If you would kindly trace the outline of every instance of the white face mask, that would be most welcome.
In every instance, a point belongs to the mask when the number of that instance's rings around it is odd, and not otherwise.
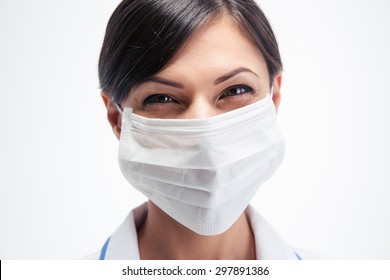
[[[272,176],[284,158],[284,141],[277,123],[275,108],[271,96],[249,105],[220,115],[202,119],[152,119],[143,117],[133,113],[131,108],[125,108],[122,117],[122,127],[119,150],[119,161],[121,170],[128,182],[145,195],[161,209],[171,217],[188,228],[201,235],[214,235],[222,233],[229,229],[244,211],[260,185]]]

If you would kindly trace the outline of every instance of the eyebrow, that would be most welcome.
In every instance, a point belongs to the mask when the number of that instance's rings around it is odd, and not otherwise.
[[[260,78],[256,73],[249,69],[248,68],[240,67],[220,77],[215,80],[214,84],[217,85],[233,77],[238,74],[243,72],[247,72],[252,74]]]
[[[214,85],[217,85],[231,78],[240,73],[241,73],[245,72],[250,73],[260,78],[255,72],[249,69],[244,67],[240,67],[225,74],[214,81]],[[144,82],[144,83],[149,82],[153,82],[158,83],[172,87],[183,89],[184,85],[180,83],[156,76],[154,76],[147,78]]]
[[[147,78],[144,82],[144,83],[149,82],[153,82],[163,84],[172,87],[174,87],[182,89],[184,88],[184,85],[180,83],[176,82],[170,80],[155,76],[151,76],[153,77]]]

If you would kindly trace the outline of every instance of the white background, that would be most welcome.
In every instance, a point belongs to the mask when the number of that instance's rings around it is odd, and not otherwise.
[[[359,1],[259,0],[270,21],[279,41],[285,70],[282,90],[283,98],[278,117],[287,142],[286,159],[276,175],[260,189],[253,203],[290,244],[336,259],[390,259],[390,124],[390,92],[389,88],[390,40],[390,2],[383,0]],[[144,201],[143,197],[130,187],[121,174],[117,162],[117,142],[106,119],[104,106],[99,95],[97,75],[97,61],[108,18],[119,2],[115,0],[65,1],[0,0],[0,129],[0,259],[73,259],[98,250],[131,209]]]

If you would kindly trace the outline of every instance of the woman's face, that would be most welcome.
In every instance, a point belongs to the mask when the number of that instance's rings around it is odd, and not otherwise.
[[[182,50],[166,68],[138,86],[132,89],[128,96],[121,104],[122,108],[127,107],[132,107],[134,113],[151,118],[172,118],[176,119],[203,118],[216,115],[248,105],[265,97],[270,90],[269,84],[269,77],[266,64],[258,48],[246,37],[242,33],[237,25],[228,17],[221,17],[209,24],[204,28],[196,32],[186,43]],[[279,100],[280,77],[276,81],[274,100]]]

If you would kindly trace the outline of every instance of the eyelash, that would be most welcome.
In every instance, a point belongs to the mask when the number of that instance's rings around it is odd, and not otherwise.
[[[226,95],[229,97],[238,96],[243,94],[246,93],[254,94],[254,90],[250,86],[244,85],[235,85],[226,89],[221,93],[220,97],[222,96],[229,91],[233,89],[244,89],[244,92],[241,92],[241,91],[237,94],[238,93],[231,95]],[[227,97],[222,97],[225,98]]]
[[[146,106],[153,103],[159,103],[159,104],[163,103],[167,103],[168,101],[167,99],[169,99],[169,101],[175,101],[173,98],[166,94],[154,94],[148,97],[143,101],[143,105]],[[164,99],[166,100],[163,100]]]
[[[222,91],[223,92],[219,95],[219,99],[221,99],[229,97],[238,97],[242,95],[247,93],[252,94],[254,94],[254,90],[250,86],[244,85],[234,85]],[[154,104],[162,104],[170,102],[178,102],[173,98],[171,97],[167,94],[153,94],[145,99],[143,102],[143,106],[146,107],[149,105]],[[235,89],[240,89],[239,93],[227,94],[230,90],[234,90]]]

